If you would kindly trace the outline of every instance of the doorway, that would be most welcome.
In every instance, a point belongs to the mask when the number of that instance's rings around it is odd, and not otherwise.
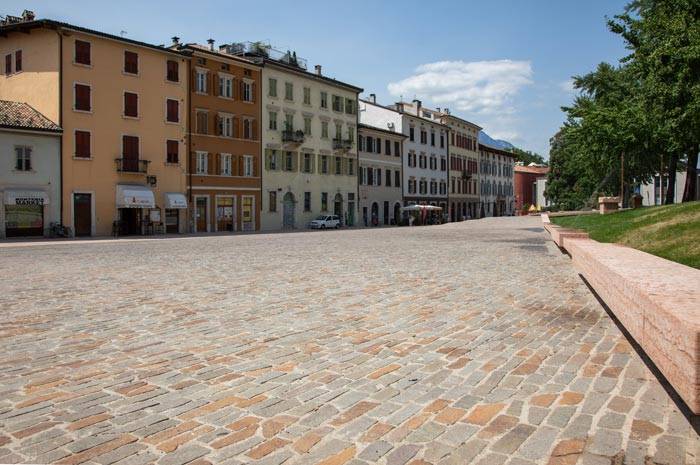
[[[173,234],[179,232],[179,209],[165,209],[165,217],[166,233]]]
[[[74,233],[76,237],[89,236],[92,234],[92,194],[88,193],[74,193],[73,197]]]
[[[334,214],[337,215],[340,220],[342,225],[343,213],[342,205],[343,203],[343,199],[342,194],[338,193],[335,195],[334,202]]]
[[[394,204],[394,211],[393,215],[394,223],[395,225],[399,225],[401,223],[400,212],[401,206],[398,202]]]
[[[389,203],[388,201],[384,201],[383,206],[383,222],[384,226],[389,224]]]
[[[119,211],[120,228],[119,235],[138,235],[142,234],[141,221],[142,208],[120,208]]]
[[[208,232],[208,196],[195,196],[195,232]]]
[[[287,192],[283,199],[283,229],[293,229],[295,222],[295,200],[294,196],[291,192]]]
[[[216,231],[223,232],[233,232],[235,229],[235,218],[234,211],[235,213],[234,198],[231,196],[216,196]]]

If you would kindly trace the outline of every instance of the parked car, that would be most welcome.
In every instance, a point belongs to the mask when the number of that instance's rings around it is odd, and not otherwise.
[[[309,227],[313,229],[319,229],[336,228],[336,229],[340,228],[340,218],[336,215],[320,215],[309,223]]]

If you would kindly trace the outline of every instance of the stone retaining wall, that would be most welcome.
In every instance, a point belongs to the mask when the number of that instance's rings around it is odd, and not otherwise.
[[[586,279],[655,364],[695,414],[700,414],[700,270],[663,259],[638,250],[615,244],[602,243],[586,238],[570,236],[568,231],[545,221],[544,225],[556,243],[570,254],[574,266]]]

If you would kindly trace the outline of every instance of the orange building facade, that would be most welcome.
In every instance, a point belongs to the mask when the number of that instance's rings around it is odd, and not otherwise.
[[[190,231],[195,232],[221,232],[254,231],[260,229],[261,181],[260,107],[261,67],[241,58],[213,49],[213,40],[209,47],[195,44],[174,45],[177,49],[191,57],[189,75],[190,109],[188,179],[189,187],[188,198],[190,206]]]

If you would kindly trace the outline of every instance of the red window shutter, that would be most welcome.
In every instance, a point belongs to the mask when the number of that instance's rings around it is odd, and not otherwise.
[[[251,125],[252,129],[251,139],[256,140],[258,139],[257,134],[258,136],[258,124],[257,120],[252,120],[252,121]]]
[[[75,62],[80,64],[89,65],[91,64],[91,44],[88,42],[77,40],[75,42]]]
[[[138,97],[136,93],[124,92],[124,115],[131,117],[138,117]]]
[[[5,57],[5,74],[8,75],[12,74],[12,55],[8,53]]]
[[[124,72],[132,74],[138,74],[138,54],[134,52],[128,51],[124,51]]]
[[[179,82],[179,66],[177,61],[173,60],[167,60],[167,80],[173,82]]]
[[[167,122],[179,122],[179,103],[177,100],[169,99],[167,101]]]
[[[241,132],[239,127],[240,125],[240,119],[234,116],[233,121],[233,137],[236,138],[240,138],[240,134]]]
[[[123,138],[123,158],[133,160],[138,160],[139,156],[139,138],[135,136],[128,136],[124,135]]]
[[[22,71],[22,52],[23,51],[19,50],[15,52],[15,72],[19,72]]]
[[[79,158],[91,158],[90,147],[90,140],[91,134],[86,131],[75,131],[75,156]]]
[[[166,144],[166,161],[169,163],[179,163],[179,142],[176,140],[168,140]]]
[[[90,86],[79,84],[75,84],[75,109],[85,111],[91,111],[90,97],[91,91]]]

